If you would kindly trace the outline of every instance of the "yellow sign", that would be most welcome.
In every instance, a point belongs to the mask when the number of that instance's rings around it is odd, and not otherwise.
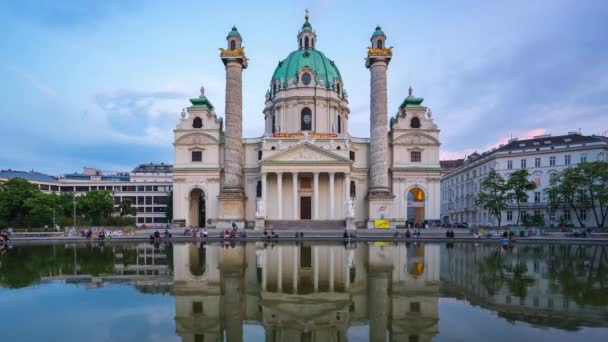
[[[390,221],[388,220],[375,220],[374,223],[374,228],[377,229],[386,229],[390,228]]]

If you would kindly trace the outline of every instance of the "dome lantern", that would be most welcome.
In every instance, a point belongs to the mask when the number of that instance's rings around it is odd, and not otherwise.
[[[305,22],[303,25],[301,30],[298,35],[299,49],[302,50],[315,49],[316,41],[316,34],[313,30],[311,25],[309,22],[309,12],[307,8],[305,18]]]

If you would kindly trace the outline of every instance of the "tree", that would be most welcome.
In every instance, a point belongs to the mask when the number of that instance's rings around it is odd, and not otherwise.
[[[132,205],[132,203],[130,199],[125,199],[121,201],[120,210],[120,216],[123,216],[136,215],[136,210]]]
[[[516,225],[519,225],[521,214],[521,202],[526,203],[529,197],[528,192],[536,189],[537,184],[528,179],[529,173],[527,169],[519,169],[511,174],[507,183],[507,187],[510,192],[508,195],[510,199],[512,199],[517,203],[518,215]]]
[[[168,201],[165,208],[165,214],[168,223],[171,223],[173,219],[173,191],[170,191],[167,198],[168,198]]]
[[[565,208],[573,210],[580,224],[584,224],[580,218],[580,210],[590,208],[593,214],[597,227],[604,227],[608,214],[608,163],[601,161],[580,163],[574,167],[568,168],[553,175],[550,181],[551,186],[546,189],[550,202],[551,208]]]
[[[493,169],[491,169],[488,175],[481,183],[481,191],[476,201],[476,204],[489,211],[490,215],[496,217],[498,221],[498,226],[501,226],[501,214],[507,205],[507,185],[503,177]]]
[[[50,224],[49,225],[54,224],[53,217],[53,210],[55,210],[55,217],[57,217],[57,208],[59,205],[59,195],[52,193],[48,193],[37,192],[25,201],[25,205],[28,209],[29,214],[28,217],[28,223],[39,226]]]
[[[40,191],[37,186],[24,179],[18,178],[13,178],[0,185],[0,224],[7,225],[14,225],[23,222],[28,213],[28,209],[25,205],[26,200],[30,198]]]
[[[81,196],[77,197],[77,208],[86,218],[90,220],[92,225],[100,225],[103,219],[107,218],[112,214],[114,206],[114,198],[112,192],[104,190],[93,190]]]

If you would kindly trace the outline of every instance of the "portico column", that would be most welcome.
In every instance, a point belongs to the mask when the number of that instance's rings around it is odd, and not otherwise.
[[[319,207],[318,205],[319,199],[318,195],[319,191],[319,174],[320,173],[317,172],[313,173],[314,184],[313,189],[313,202],[314,200],[313,208],[314,206],[313,219],[318,221],[319,217]]]
[[[334,219],[334,179],[335,173],[330,171],[329,176],[329,217],[330,219]]]
[[[282,218],[282,173],[278,172],[280,173],[277,173],[277,196],[278,204],[277,202],[278,214],[278,219],[281,220]]]
[[[294,221],[299,219],[298,210],[297,211],[298,205],[298,190],[297,192],[298,186],[297,182],[298,180],[298,173],[296,172],[292,172],[292,188],[293,196],[292,201],[293,201],[292,205],[293,209],[293,217]]]
[[[262,199],[263,207],[266,212],[267,208],[266,201],[267,195],[267,173],[262,173]],[[264,216],[266,217],[266,215],[264,212]]]

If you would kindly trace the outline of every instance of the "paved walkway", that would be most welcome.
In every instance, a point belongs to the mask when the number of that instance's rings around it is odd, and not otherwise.
[[[395,230],[362,229],[355,230],[356,241],[367,242],[379,241],[400,242],[424,241],[429,242],[465,242],[488,243],[500,243],[500,237],[488,238],[475,238],[470,234],[468,229],[454,229],[455,238],[445,238],[446,229],[420,229],[420,238],[404,238],[405,230],[399,229],[399,238],[394,237]],[[318,229],[314,230],[282,229],[274,231],[280,236],[274,241],[291,241],[344,242],[342,229],[324,230]],[[580,238],[568,237],[563,233],[552,233],[542,236],[515,238],[515,242],[531,244],[537,243],[608,244],[608,234],[597,234],[592,238]],[[61,243],[74,243],[97,242],[95,238],[89,240],[82,237],[70,236],[72,237],[16,237],[10,240],[12,244]],[[136,235],[116,237],[112,238],[112,242],[148,242],[150,235],[154,233],[155,229],[138,230]],[[197,239],[184,235],[185,229],[169,229],[173,237],[166,239],[161,237],[161,241],[173,241],[177,242],[192,241],[197,241]],[[246,239],[240,238],[236,241],[262,241],[264,231],[248,230]],[[208,229],[208,241],[224,241],[221,229]],[[304,232],[304,238],[295,238],[296,232]],[[158,230],[162,234],[165,230]]]

